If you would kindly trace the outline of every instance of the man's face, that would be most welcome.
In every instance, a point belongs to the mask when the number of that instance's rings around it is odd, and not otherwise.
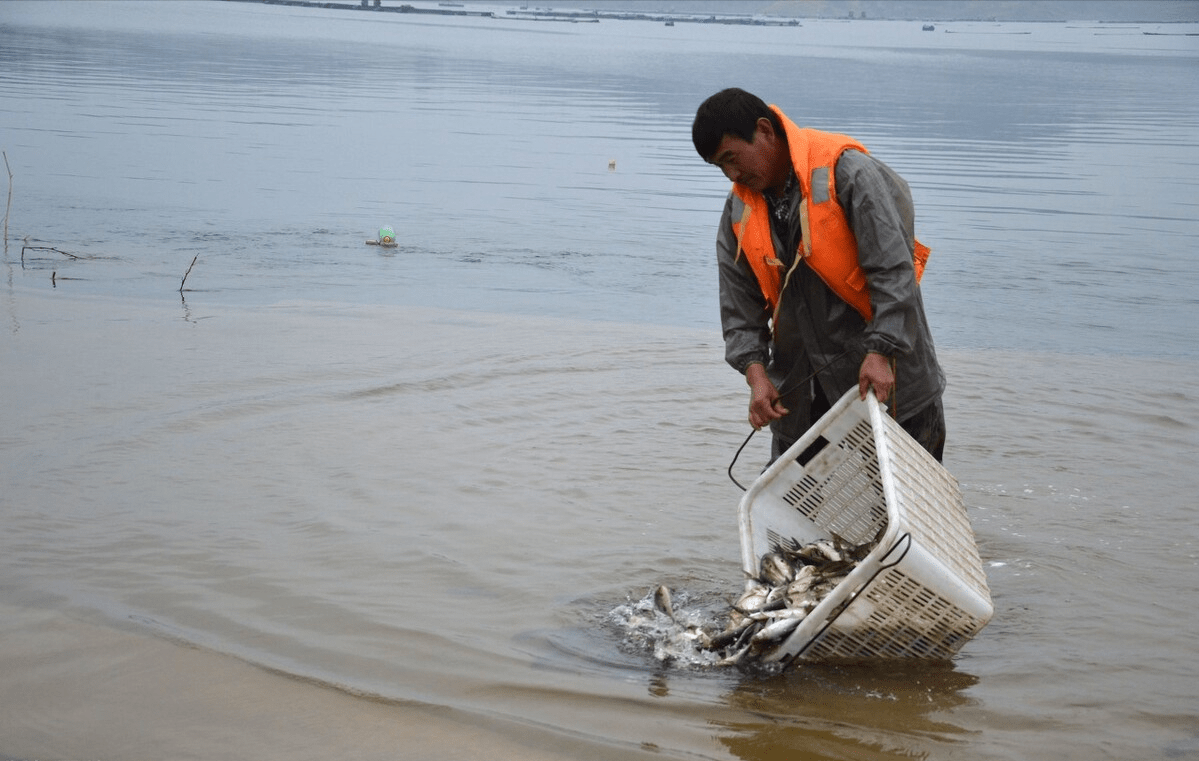
[[[760,193],[779,190],[786,181],[788,168],[785,162],[780,162],[780,142],[768,119],[759,119],[752,142],[748,142],[736,136],[727,134],[722,139],[717,149],[708,162],[720,168],[727,178]]]

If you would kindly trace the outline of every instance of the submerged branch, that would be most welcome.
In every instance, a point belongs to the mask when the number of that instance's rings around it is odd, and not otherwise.
[[[88,258],[92,258],[71,253],[54,247],[26,245],[22,246],[21,257],[22,268],[24,268],[25,260],[24,258],[26,250],[37,251],[50,251],[58,253],[68,257],[74,260],[78,260]]]
[[[179,291],[182,296],[184,285],[188,276],[195,264],[198,258],[198,254],[194,256],[192,261],[184,275],[181,281]]]

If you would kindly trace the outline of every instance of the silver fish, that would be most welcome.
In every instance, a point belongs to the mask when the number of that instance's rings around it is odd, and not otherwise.
[[[786,588],[786,598],[792,607],[796,607],[803,601],[816,580],[816,570],[814,566],[805,565],[796,572],[794,580]]]
[[[770,586],[783,586],[793,579],[794,573],[792,566],[781,553],[772,552],[764,554],[760,561],[759,576],[761,581]]]
[[[748,652],[751,646],[750,644],[746,644],[745,646],[724,658],[718,662],[718,665],[736,665],[740,663]]]
[[[828,540],[822,540],[815,543],[816,549],[824,555],[829,561],[838,562],[843,559],[841,554],[836,548],[833,542]]]
[[[736,625],[731,625],[722,632],[710,638],[709,642],[708,649],[719,651],[723,651],[736,643],[741,637],[741,636],[754,622],[747,619]]]
[[[819,604],[875,547],[883,533],[882,528],[873,541],[855,545],[834,534],[832,538],[802,544],[795,540],[781,542],[759,560],[759,576],[747,582],[745,591],[731,608],[725,630],[708,638],[708,649],[724,656],[721,664],[742,664],[768,656]]]
[[[737,610],[744,614],[750,613],[759,610],[765,606],[767,597],[771,589],[761,582],[750,582],[745,593],[738,600],[733,607]]]
[[[673,609],[670,590],[666,585],[661,585],[655,590],[654,597],[655,606],[662,612],[670,618],[672,622],[677,622]]]
[[[771,588],[767,594],[765,604],[763,608],[767,610],[787,606],[787,596],[790,585],[782,585]]]
[[[796,629],[802,621],[802,617],[790,616],[778,619],[765,626],[761,629],[753,636],[752,641],[756,643],[760,643],[773,641],[781,639]]]
[[[759,621],[766,622],[778,620],[784,618],[804,618],[810,610],[808,606],[781,608],[776,610],[764,611],[754,614],[753,619]]]

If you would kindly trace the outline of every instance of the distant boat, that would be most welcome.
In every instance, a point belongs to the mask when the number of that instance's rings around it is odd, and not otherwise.
[[[675,25],[673,20],[668,20],[665,22],[665,26],[673,26]]]
[[[923,31],[935,31],[935,26],[932,24],[925,24],[922,28]]]

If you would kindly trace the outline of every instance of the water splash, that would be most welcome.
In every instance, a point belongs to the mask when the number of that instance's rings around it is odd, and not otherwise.
[[[640,599],[616,606],[608,613],[608,621],[622,633],[621,645],[629,650],[651,654],[655,660],[681,667],[709,667],[721,665],[721,655],[705,647],[712,636],[723,628],[725,622],[720,617],[727,613],[727,602],[682,590],[673,594],[673,618],[666,614],[655,602],[655,589],[651,589]]]

